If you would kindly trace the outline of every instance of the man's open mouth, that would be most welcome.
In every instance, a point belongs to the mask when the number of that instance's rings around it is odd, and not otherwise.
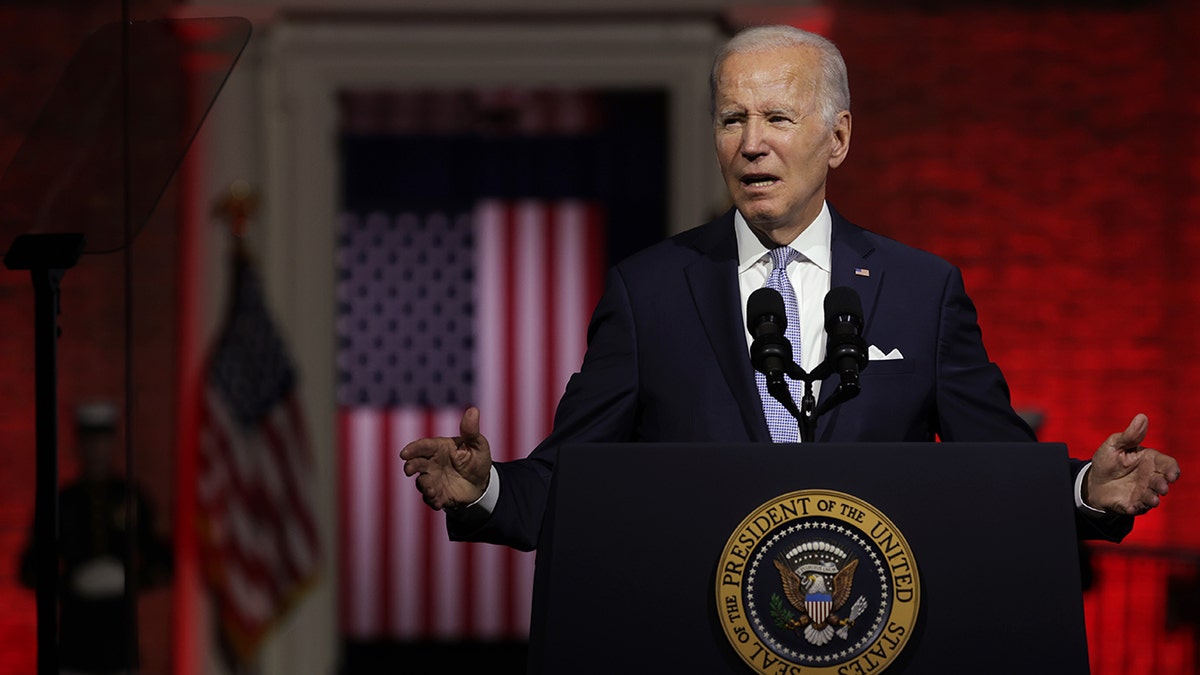
[[[747,174],[741,178],[741,183],[746,186],[751,187],[766,187],[778,181],[777,177],[766,174]]]

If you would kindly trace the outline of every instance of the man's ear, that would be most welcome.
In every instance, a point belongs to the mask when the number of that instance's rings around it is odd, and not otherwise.
[[[841,111],[838,115],[832,130],[831,139],[831,152],[829,160],[829,168],[836,168],[843,162],[849,150],[852,125],[852,119],[849,111]]]

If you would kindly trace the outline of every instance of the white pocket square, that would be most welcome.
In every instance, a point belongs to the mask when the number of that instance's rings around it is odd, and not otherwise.
[[[868,349],[868,357],[869,361],[902,360],[903,356],[898,348],[893,348],[889,353],[885,354],[878,348],[871,344]]]

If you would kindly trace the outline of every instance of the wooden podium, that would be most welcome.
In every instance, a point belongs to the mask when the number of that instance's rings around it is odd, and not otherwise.
[[[879,444],[743,445],[624,444],[564,447],[560,453],[537,559],[529,673],[754,673],[727,639],[714,589],[722,554],[740,522],[765,503],[798,490],[830,490],[854,496],[884,513],[909,543],[920,578],[919,612],[907,643],[886,668],[887,675],[1054,673],[1058,675],[1089,673],[1072,494],[1066,450],[1062,444]],[[841,669],[779,666],[778,673],[870,672],[861,661]]]

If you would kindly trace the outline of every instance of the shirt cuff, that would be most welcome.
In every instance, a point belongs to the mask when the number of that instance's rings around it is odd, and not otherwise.
[[[447,518],[458,528],[476,528],[487,522],[493,512],[498,501],[498,496],[500,489],[500,480],[498,472],[494,464],[490,468],[489,482],[483,493],[475,502],[463,507],[446,510]]]
[[[1088,515],[1105,515],[1107,512],[1093,507],[1084,502],[1082,495],[1082,489],[1085,478],[1091,467],[1091,462],[1087,462],[1077,475],[1074,484],[1074,497],[1076,508]]]
[[[500,478],[494,463],[490,467],[490,473],[489,482],[483,494],[473,503],[466,508],[481,508],[489,517],[494,510],[498,500],[498,496],[500,488]]]

